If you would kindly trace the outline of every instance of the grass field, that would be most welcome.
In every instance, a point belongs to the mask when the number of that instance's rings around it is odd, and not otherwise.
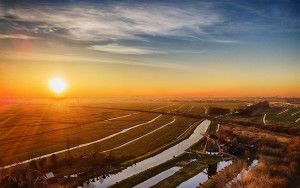
[[[288,106],[286,107],[275,107],[272,109],[266,112],[267,114],[267,120],[274,122],[279,122],[288,123],[296,125],[300,125],[300,107],[294,107]]]
[[[159,153],[187,138],[203,119],[214,119],[206,133],[215,136],[220,117],[231,121],[234,125],[237,121],[257,123],[247,129],[264,129],[267,137],[280,134],[279,128],[285,127],[293,131],[298,125],[297,120],[300,116],[299,107],[292,105],[272,105],[258,115],[246,117],[241,116],[234,112],[249,105],[249,101],[197,100],[141,100],[99,99],[89,100],[63,99],[19,100],[1,100],[0,111],[0,166],[2,167],[24,161],[23,164],[0,170],[0,176],[6,177],[11,172],[18,174],[24,170],[28,173],[32,168],[42,173],[53,171],[59,183],[68,187],[80,185],[87,180],[101,175],[114,173],[120,170]],[[208,138],[204,138],[190,148],[193,153],[186,153],[169,161],[128,178],[113,186],[120,187],[132,187],[172,167],[180,166],[181,170],[156,184],[155,187],[177,186],[200,172],[210,164],[218,162],[221,158],[204,154]],[[207,113],[210,107],[228,108],[232,113],[221,116]],[[245,138],[245,127],[235,125],[230,132],[237,134],[241,137]],[[278,126],[277,133],[268,132],[268,125],[272,124],[271,131]],[[80,174],[80,177],[73,179],[64,178],[73,174]],[[251,137],[258,138],[255,131],[251,131]],[[266,124],[263,123],[263,114],[266,114]],[[198,162],[188,162],[196,157]],[[202,154],[194,155],[196,150]],[[55,152],[55,161],[52,157]],[[18,179],[23,178],[19,174]]]
[[[147,123],[97,144],[97,148],[103,151],[117,147],[131,140],[136,139],[136,141],[115,150],[113,152],[119,155],[129,155],[135,157],[158,147],[175,139],[197,120],[196,119],[181,117],[175,117],[166,114],[161,116],[153,122],[145,123],[151,121],[161,113],[185,113],[196,114],[200,116],[205,114],[205,109],[211,106],[217,106],[235,108],[241,105],[240,103],[206,102],[185,102],[163,101],[134,101],[104,100],[80,100],[79,103],[76,99],[48,100],[20,100],[14,101],[1,101],[0,114],[0,141],[1,161],[2,165],[24,160],[72,147],[97,140],[119,132],[130,127],[140,124]],[[154,130],[173,120],[175,118],[175,122],[170,125],[156,131]],[[137,138],[152,131],[154,132],[142,138],[138,139]],[[139,150],[146,144],[150,143],[146,149]]]
[[[21,160],[67,148],[84,143],[90,142],[107,136],[123,130],[132,126],[140,124],[149,121],[158,115],[157,114],[147,113],[136,113],[120,110],[110,110],[98,108],[89,108],[89,110],[70,106],[55,105],[51,106],[47,105],[14,105],[1,112],[1,122],[0,131],[1,129],[0,147],[2,162],[7,163],[16,159]],[[162,117],[158,119],[162,125],[167,117]],[[152,128],[151,127],[155,128],[155,125],[151,126],[145,126],[146,131]]]
[[[50,158],[51,154],[55,153],[60,160],[63,161],[73,158],[80,161],[84,158],[96,152],[105,152],[110,155],[116,156],[122,160],[126,165],[141,160],[166,149],[186,138],[195,128],[202,119],[207,116],[207,109],[212,106],[215,107],[227,108],[232,110],[246,106],[246,102],[202,101],[147,100],[139,100],[131,101],[115,99],[111,100],[89,100],[63,99],[25,100],[1,100],[0,113],[0,150],[1,156],[0,165],[1,167],[30,159],[34,160],[38,157],[45,157]],[[83,161],[76,164],[69,165],[61,161],[62,166],[58,168],[53,169],[60,182],[64,182],[64,176],[80,172],[88,172],[91,168],[83,166]],[[44,173],[52,169],[46,168],[40,170]],[[42,161],[38,158],[38,164]]]

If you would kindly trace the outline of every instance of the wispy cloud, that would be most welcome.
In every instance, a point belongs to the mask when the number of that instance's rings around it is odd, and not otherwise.
[[[36,39],[36,37],[28,36],[29,35],[17,34],[0,34],[0,39],[20,39],[24,40],[29,39]]]
[[[136,55],[149,54],[160,54],[165,53],[165,52],[157,50],[142,48],[126,46],[115,44],[108,44],[106,45],[93,45],[89,47],[88,48],[88,49],[97,50],[97,51],[113,53],[120,54],[132,54]]]
[[[5,18],[14,18],[9,21],[16,21],[16,29],[23,28],[36,33],[58,33],[70,39],[77,40],[97,41],[106,40],[133,39],[139,39],[142,35],[157,36],[171,35],[184,36],[190,33],[202,33],[204,28],[217,24],[221,21],[220,15],[204,6],[200,9],[196,9],[192,7],[186,7],[182,8],[155,4],[151,5],[147,4],[136,4],[132,5],[116,4],[117,5],[92,7],[93,6],[50,8],[52,7],[30,8],[17,8],[7,11]],[[20,28],[18,24],[24,24]]]
[[[20,53],[16,56],[14,52],[1,52],[0,50],[0,61],[13,61],[22,59],[23,60],[34,62],[39,62],[52,61],[70,63],[84,63],[107,64],[111,64],[127,66],[135,66],[151,68],[163,69],[170,70],[185,71],[194,72],[198,70],[192,67],[185,64],[177,64],[165,62],[149,62],[141,60],[130,60],[122,59],[122,61],[114,60],[116,59],[102,57],[100,58],[81,56],[77,54],[66,54],[62,55],[60,54],[30,53],[22,54]]]
[[[186,49],[188,50],[169,50],[165,53],[170,53],[168,54],[173,53],[188,54],[200,54],[205,53],[208,51],[206,50],[190,50]]]
[[[197,40],[205,42],[217,43],[232,44],[241,44],[245,42],[240,40],[235,40],[223,39],[217,38],[213,36],[208,36],[210,35],[203,37],[191,36],[186,37],[188,38],[181,38],[184,40]]]
[[[269,11],[263,8],[262,9],[251,3],[254,7],[240,3],[221,2],[215,1],[183,3],[174,2],[154,3],[147,3],[131,1],[126,3],[114,2],[107,3],[75,4],[71,5],[68,3],[45,5],[41,4],[34,6],[30,5],[24,6],[16,6],[4,10],[0,10],[0,28],[15,33],[25,33],[36,37],[22,35],[14,35],[4,34],[0,35],[0,39],[10,38],[29,39],[33,39],[37,37],[46,39],[45,41],[59,38],[66,42],[70,42],[71,45],[77,44],[81,47],[108,53],[121,54],[133,54],[137,55],[152,54],[179,53],[202,53],[203,50],[209,50],[210,47],[251,43],[248,38],[249,34],[261,38],[269,33],[282,32],[299,32],[299,20],[289,15],[285,16],[286,12],[279,6]],[[192,45],[188,47],[180,44],[182,40]],[[226,7],[230,7],[230,11],[227,11]],[[190,51],[185,49],[191,49],[196,47]],[[164,46],[160,44],[167,44]]]
[[[220,39],[215,39],[211,41],[218,43],[231,44],[238,44],[245,43],[243,41],[235,40]]]
[[[89,49],[104,52],[119,54],[136,55],[158,54],[170,54],[174,53],[191,54],[205,53],[207,51],[205,50],[183,50],[167,49],[163,50],[161,49],[157,49],[141,47],[135,47],[122,45],[116,44],[108,44],[104,45],[93,45],[87,48]]]

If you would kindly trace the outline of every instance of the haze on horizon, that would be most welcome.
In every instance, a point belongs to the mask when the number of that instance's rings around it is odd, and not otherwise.
[[[300,66],[300,3],[296,1],[191,1],[187,2],[177,1],[154,1],[150,3],[138,1],[43,1],[39,3],[30,0],[24,1],[8,1],[0,1],[0,96],[52,96],[53,92],[49,90],[47,83],[52,77],[62,77],[68,84],[68,88],[63,95],[67,97],[88,96],[272,96],[300,96],[300,78],[299,74]]]

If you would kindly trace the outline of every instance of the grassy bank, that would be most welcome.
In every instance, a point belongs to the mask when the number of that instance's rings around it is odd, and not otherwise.
[[[171,188],[176,187],[182,183],[193,177],[204,170],[204,169],[208,167],[209,164],[214,164],[222,159],[216,156],[212,156],[206,155],[207,156],[201,158],[200,160],[193,162],[192,162],[185,166],[179,171],[177,172],[173,175],[160,182],[154,186],[152,187],[155,188],[163,188],[167,187]]]
[[[168,169],[180,163],[181,164],[186,164],[191,159],[198,158],[199,156],[189,153],[185,153],[168,161],[160,165],[147,170],[143,172],[133,176],[114,185],[111,187],[132,187]],[[191,177],[195,174],[200,173],[201,169],[206,168],[208,164],[219,162],[220,158],[203,155],[206,156],[200,159],[201,161],[196,163],[192,162],[192,163],[187,165],[187,169],[185,166],[183,169],[183,174],[180,174],[175,177],[177,180],[177,184],[179,180],[180,181],[179,183]],[[170,143],[169,145],[172,146],[185,139],[190,135],[197,126],[200,123],[194,123],[188,130],[179,140]],[[202,138],[202,139],[191,147],[194,150],[200,150],[202,151],[204,146],[206,142],[206,138]],[[166,148],[160,148],[160,150],[156,151],[156,150],[153,152],[159,152],[168,148],[170,146],[166,146]],[[151,154],[149,156],[145,156],[143,157],[147,158],[153,155]],[[213,128],[215,131],[214,124],[213,126],[212,130]],[[208,132],[211,128],[209,126]]]

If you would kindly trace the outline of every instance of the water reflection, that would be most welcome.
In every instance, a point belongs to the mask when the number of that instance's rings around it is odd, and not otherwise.
[[[150,187],[169,177],[176,173],[177,172],[181,169],[182,169],[182,167],[178,167],[177,166],[173,167],[167,170],[162,172],[151,178],[135,186],[134,188],[145,188]]]
[[[211,122],[210,120],[205,120],[199,124],[190,137],[185,140],[166,150],[150,158],[146,159],[131,166],[116,174],[110,176],[104,179],[103,182],[97,181],[84,184],[84,187],[88,187],[88,188],[92,187],[103,188],[110,186],[127,178],[144,171],[148,169],[159,165],[171,159],[184,153],[186,149],[187,149],[197,142],[202,138],[202,134],[205,133],[208,127]]]
[[[201,184],[203,184],[205,182],[212,176],[216,174],[216,173],[221,171],[228,166],[232,164],[232,161],[230,160],[228,161],[221,161],[219,162],[208,166],[208,168],[204,169],[204,170],[188,180],[180,184],[177,188],[185,188],[198,187],[200,183]]]

